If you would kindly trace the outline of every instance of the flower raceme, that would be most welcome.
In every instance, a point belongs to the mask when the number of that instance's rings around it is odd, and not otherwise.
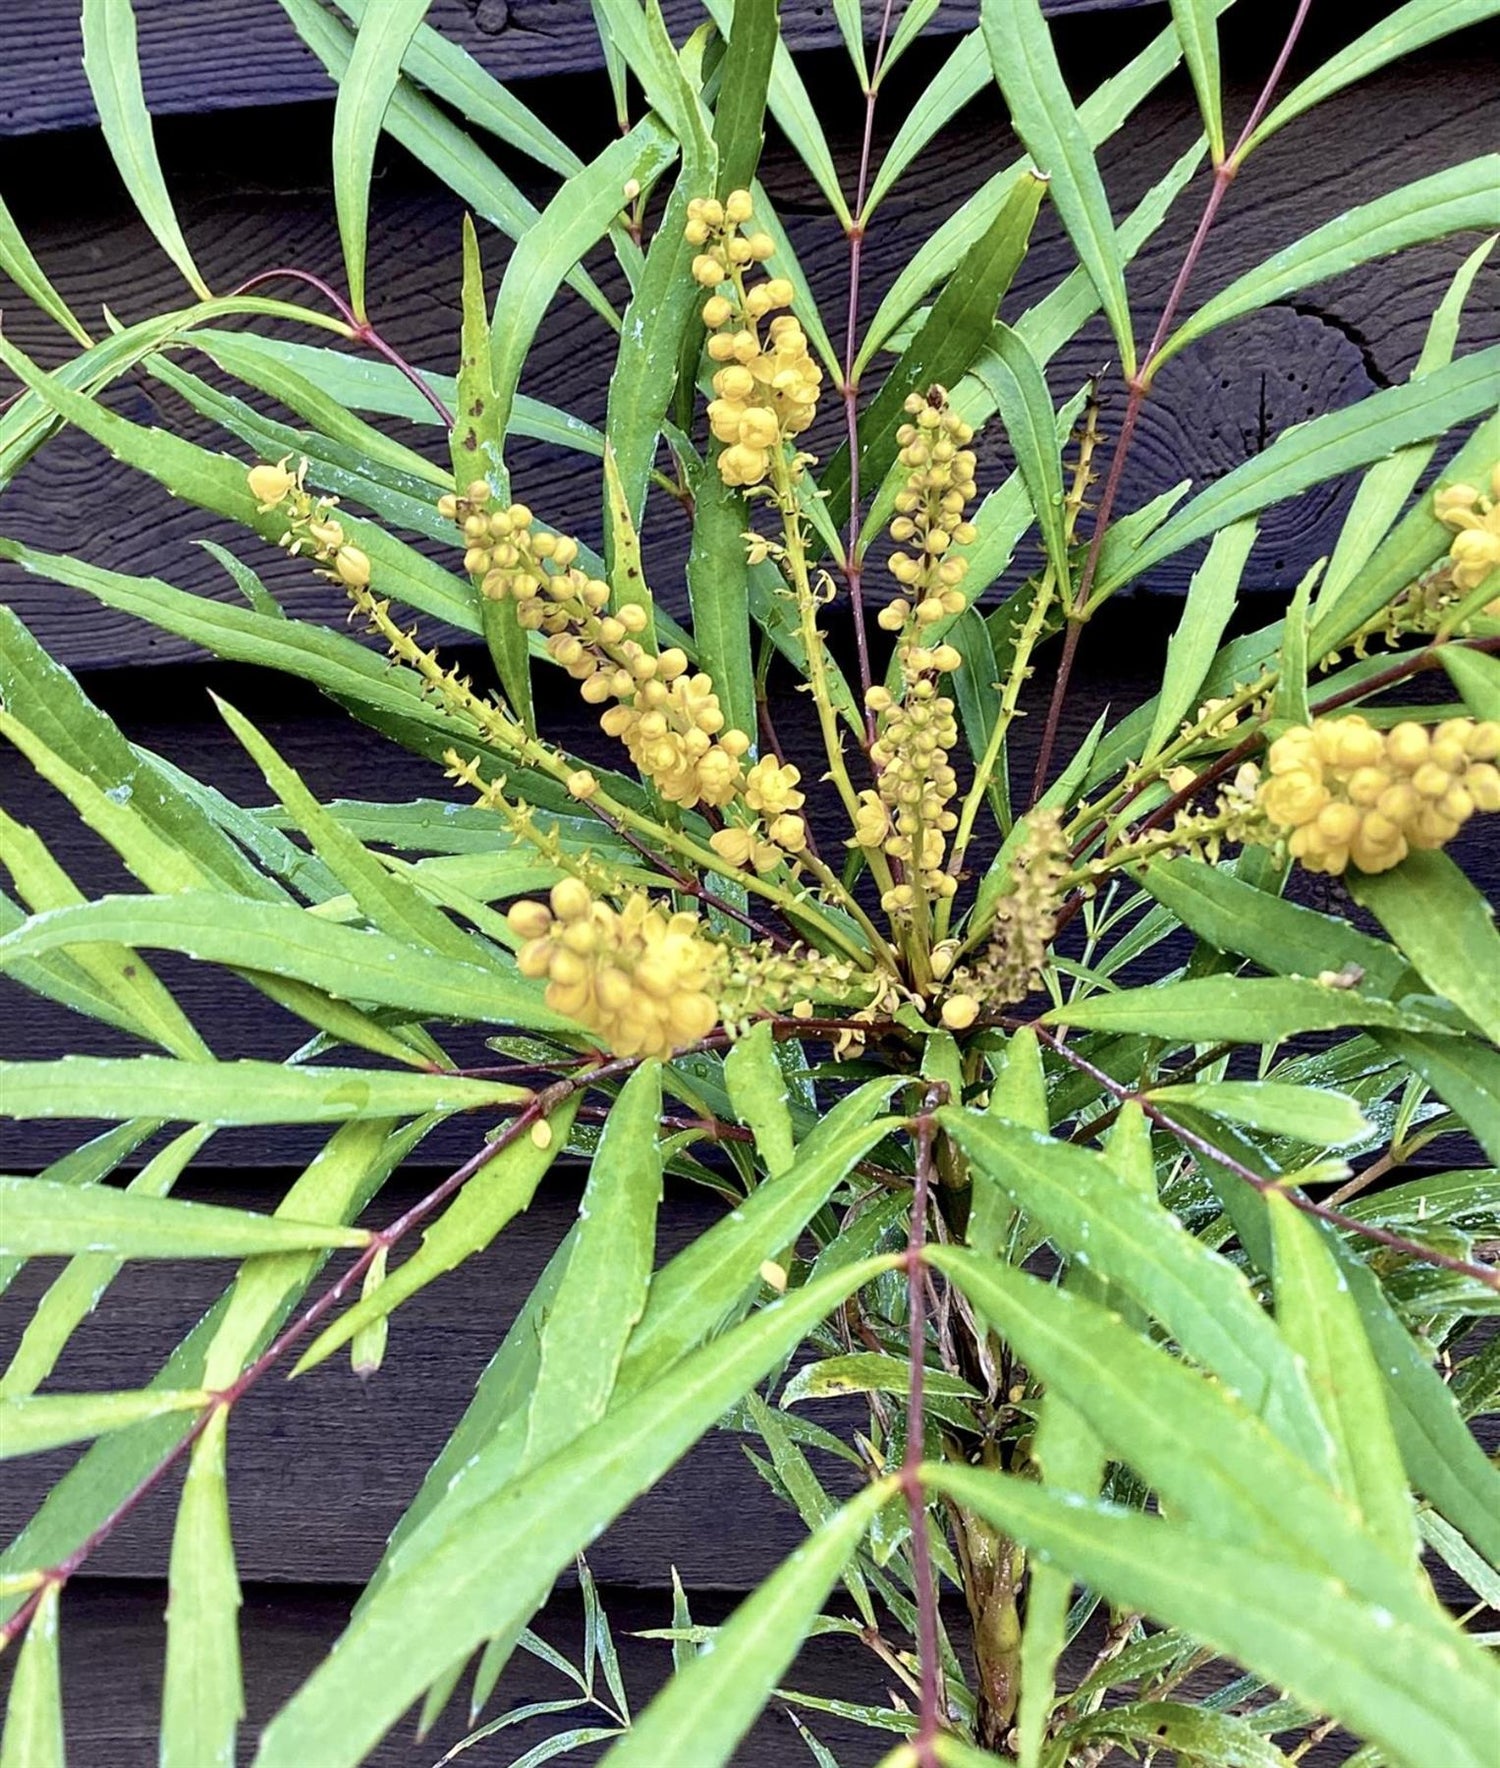
[[[1454,586],[1461,592],[1477,591],[1500,567],[1500,462],[1491,471],[1489,495],[1469,484],[1455,484],[1437,491],[1433,501],[1439,519],[1448,527],[1457,531],[1449,550]],[[1485,613],[1500,616],[1500,597],[1486,606]]]
[[[1383,733],[1356,714],[1294,727],[1270,745],[1267,774],[1257,798],[1271,824],[1286,836],[1289,851],[1307,870],[1340,875],[1350,863],[1366,873],[1393,869],[1411,850],[1443,847],[1476,811],[1500,811],[1500,772],[1493,763],[1500,754],[1500,722],[1451,718],[1432,728],[1406,721]]]
[[[789,311],[795,294],[790,280],[774,277],[747,289],[744,271],[774,255],[775,244],[767,233],[753,230],[753,211],[749,192],[733,191],[724,202],[698,198],[689,203],[685,238],[699,250],[691,269],[696,282],[712,291],[700,312],[709,332],[708,355],[719,367],[712,380],[715,395],[707,411],[711,431],[722,447],[718,460],[719,475],[728,486],[758,485],[770,473],[772,452],[807,429],[813,420],[823,373],[810,354],[805,333]]]

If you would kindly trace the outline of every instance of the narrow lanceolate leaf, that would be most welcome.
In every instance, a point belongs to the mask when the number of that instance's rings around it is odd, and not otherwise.
[[[1445,852],[1413,852],[1395,872],[1373,875],[1351,872],[1349,882],[1357,901],[1375,916],[1434,993],[1454,1002],[1493,1042],[1500,1043],[1500,937],[1490,904]]]
[[[959,269],[942,290],[923,323],[860,420],[860,483],[868,488],[880,485],[896,457],[904,402],[912,394],[925,394],[931,385],[954,386],[992,340],[997,310],[1025,255],[1046,186],[1044,177],[1024,173],[1016,182],[990,226],[970,248]],[[836,453],[821,481],[833,521],[840,522],[848,509],[849,467],[847,447]]]
[[[1500,1053],[1474,1039],[1407,1035],[1397,1032],[1381,1032],[1374,1034],[1383,1049],[1411,1067],[1468,1126],[1490,1160],[1500,1163]]]
[[[990,386],[1036,518],[1048,561],[1063,589],[1070,583],[1063,482],[1057,434],[1057,418],[1041,367],[1022,335],[997,320],[991,331],[988,346],[974,369],[978,379]]]
[[[90,1253],[73,1257],[43,1295],[0,1382],[0,1398],[20,1397],[33,1393],[50,1374],[76,1327],[96,1308],[101,1297],[123,1267],[121,1261],[106,1254]],[[155,1154],[129,1184],[129,1192],[148,1196],[164,1196],[213,1132],[200,1124],[180,1133]]]
[[[1193,85],[1215,165],[1223,161],[1225,148],[1216,15],[1218,9],[1204,0],[1171,0],[1173,22]]]
[[[1297,117],[1338,92],[1440,38],[1500,15],[1500,0],[1407,0],[1299,83],[1269,113],[1252,136],[1250,146],[1256,146]]]
[[[1039,1377],[1071,1404],[1098,1435],[1109,1454],[1128,1462],[1197,1536],[1296,1560],[1340,1577],[1366,1600],[1416,1622],[1431,1615],[1431,1600],[1413,1566],[1396,1561],[1362,1527],[1357,1513],[1226,1386],[1189,1369],[1165,1348],[1126,1328],[1116,1312],[994,1260],[981,1260],[963,1248],[931,1248],[929,1260],[951,1275],[977,1310]]]
[[[98,1186],[81,1191],[39,1179],[0,1177],[0,1251],[27,1256],[63,1256],[96,1251],[147,1258],[240,1257],[259,1253],[362,1246],[371,1238],[366,1230],[286,1220],[212,1205],[139,1197]]]
[[[389,1579],[316,1672],[266,1729],[257,1761],[259,1768],[354,1768],[414,1700],[461,1655],[533,1612],[558,1572],[642,1491],[650,1487],[732,1405],[773,1368],[831,1308],[898,1260],[888,1257],[845,1268],[792,1294],[690,1357],[637,1397],[618,1407],[580,1438],[462,1518],[459,1526],[422,1559]]]
[[[136,23],[131,0],[84,0],[82,12],[83,64],[109,151],[135,206],[155,238],[199,297],[208,300],[210,292],[195,266],[172,207],[156,152],[151,118],[144,99],[137,46]]]
[[[0,1460],[40,1453],[60,1446],[96,1437],[167,1413],[201,1410],[209,1401],[202,1391],[145,1390],[90,1394],[47,1394],[0,1400]]]
[[[654,1276],[644,1315],[633,1336],[620,1375],[621,1392],[634,1392],[662,1375],[672,1364],[716,1330],[759,1285],[760,1265],[792,1244],[855,1164],[891,1127],[887,1120],[874,1121],[894,1089],[895,1081],[883,1078],[869,1082],[840,1102],[803,1142],[793,1165],[778,1179],[760,1185],[748,1199],[669,1262]]]
[[[6,203],[0,197],[0,269],[44,312],[66,331],[86,350],[92,342],[88,333],[57,292],[31,252]]]
[[[525,1098],[519,1089],[464,1077],[309,1065],[292,1067],[250,1060],[210,1064],[166,1059],[65,1057],[54,1061],[0,1064],[0,1118],[70,1117],[125,1121],[146,1113],[164,1120],[228,1126],[296,1122],[341,1122],[355,1119],[492,1108]]]
[[[1405,1471],[1387,1411],[1384,1383],[1358,1310],[1326,1238],[1327,1230],[1278,1193],[1267,1199],[1275,1247],[1274,1283],[1277,1324],[1284,1338],[1304,1361],[1335,1450],[1335,1486],[1357,1510],[1370,1534],[1397,1560],[1415,1565],[1418,1545]]]
[[[301,982],[341,1000],[401,1008],[414,1015],[510,1024],[535,1030],[570,1031],[572,1023],[543,1005],[539,992],[520,979],[474,964],[419,954],[408,943],[371,930],[346,927],[290,904],[250,901],[207,890],[184,890],[168,896],[105,896],[94,902],[37,916],[0,940],[0,969],[78,941],[103,940],[181,952],[197,959]]]
[[[831,1517],[715,1633],[712,1652],[696,1654],[653,1701],[630,1730],[602,1759],[608,1768],[660,1768],[661,1764],[693,1762],[694,1768],[719,1768],[729,1760],[800,1649],[837,1577],[854,1557],[871,1519],[895,1492],[894,1480],[874,1484]]]
[[[777,1178],[791,1165],[794,1157],[793,1130],[786,1079],[776,1056],[772,1023],[763,1020],[736,1042],[725,1058],[724,1071],[729,1097],[739,1121],[753,1131],[758,1152],[771,1179]]]
[[[1313,1146],[1340,1147],[1361,1140],[1370,1134],[1371,1126],[1352,1097],[1329,1089],[1266,1081],[1224,1081],[1175,1084],[1151,1088],[1147,1097],[1170,1110],[1178,1102],[1277,1136],[1289,1137]]]
[[[401,63],[431,0],[383,0],[362,17],[349,64],[339,84],[333,127],[333,170],[335,202],[352,306],[357,320],[363,321],[366,313],[365,288],[369,191],[377,144],[386,112],[401,76]]]
[[[238,1725],[244,1714],[238,1623],[240,1592],[235,1563],[228,1502],[226,1457],[227,1407],[219,1406],[194,1444],[178,1510],[170,1558],[165,1673],[160,1754],[161,1768],[233,1768]]]
[[[778,25],[779,0],[736,0],[728,46],[720,69],[721,82],[712,131],[719,162],[718,194],[723,197],[733,190],[749,188],[759,162],[764,136],[764,115],[775,50],[779,42]]]
[[[1458,645],[1446,644],[1440,649],[1440,657],[1449,676],[1471,714],[1477,719],[1500,720],[1500,660]]]
[[[757,729],[750,615],[750,576],[744,536],[744,506],[739,493],[722,483],[713,456],[692,471],[693,521],[686,580],[701,669],[713,679],[729,727],[753,735]]]
[[[1160,1519],[1102,1504],[1091,1507],[1009,1476],[944,1465],[926,1469],[923,1481],[983,1516],[1035,1552],[1049,1554],[1117,1606],[1137,1609],[1226,1654],[1315,1710],[1336,1716],[1356,1734],[1377,1742],[1398,1768],[1486,1768],[1493,1758],[1493,1716],[1500,1699],[1500,1672],[1429,1602],[1424,1617],[1395,1617],[1378,1606],[1353,1599],[1340,1579],[1285,1556],[1255,1554]]]
[[[1491,153],[1402,187],[1342,215],[1273,256],[1204,304],[1174,332],[1152,363],[1152,371],[1195,340],[1228,323],[1310,285],[1396,251],[1462,231],[1500,228],[1500,153]]]
[[[378,1287],[319,1334],[295,1365],[294,1375],[312,1368],[351,1341],[358,1332],[387,1316],[407,1298],[488,1245],[516,1214],[528,1207],[538,1184],[567,1140],[580,1096],[574,1095],[547,1120],[552,1135],[542,1144],[528,1133],[499,1150],[464,1185],[447,1209],[425,1230],[421,1247],[404,1261]]]
[[[654,1261],[656,1216],[661,1194],[663,1163],[658,1124],[661,1110],[661,1073],[658,1063],[647,1062],[632,1075],[613,1106],[593,1161],[580,1209],[580,1228],[542,1339],[539,1367],[528,1418],[525,1458],[528,1466],[546,1459],[604,1414],[628,1340],[643,1311]]]
[[[1385,457],[1393,450],[1437,436],[1493,408],[1495,376],[1500,372],[1500,345],[1464,357],[1424,378],[1370,395],[1353,406],[1325,414],[1285,431],[1265,450],[1203,491],[1138,546],[1104,543],[1095,599],[1100,600],[1188,545],[1311,487]],[[1326,648],[1315,635],[1313,655]]]
[[[1243,571],[1256,537],[1257,525],[1253,518],[1231,524],[1216,534],[1204,561],[1192,578],[1182,616],[1168,646],[1167,659],[1155,717],[1142,759],[1153,757],[1177,731],[1180,724],[1192,711],[1234,609]]]
[[[642,646],[654,654],[656,650],[654,604],[645,574],[637,525],[612,446],[607,441],[604,462],[606,576],[611,589],[611,606],[615,609],[628,605],[641,608],[647,618],[640,640]]]
[[[994,73],[1015,127],[1039,171],[1051,181],[1051,194],[1081,260],[1094,283],[1121,356],[1122,367],[1127,379],[1135,373],[1136,353],[1123,268],[1118,252],[1109,202],[1089,140],[1068,91],[1038,0],[984,0],[980,18]]]
[[[1066,1740],[1069,1750],[1092,1742],[1097,1746],[1107,1739],[1127,1746],[1139,1744],[1149,1749],[1172,1749],[1181,1761],[1212,1762],[1215,1768],[1294,1768],[1293,1762],[1247,1719],[1178,1702],[1142,1701],[1092,1714],[1061,1727],[1058,1738]]]
[[[939,1118],[976,1167],[1010,1202],[1025,1209],[1064,1257],[1125,1294],[1165,1326],[1187,1355],[1224,1382],[1313,1468],[1328,1466],[1328,1440],[1303,1374],[1253,1294],[1241,1270],[1203,1244],[1150,1192],[1123,1177],[1113,1159],[975,1112],[946,1107]]]
[[[13,1675],[0,1746],[0,1768],[65,1768],[65,1742],[61,1688],[58,1631],[59,1586],[53,1584],[44,1589],[27,1629]]]
[[[1244,978],[1223,976],[1199,978],[1099,996],[1054,1008],[1044,1015],[1044,1021],[1118,1032],[1137,1032],[1178,1042],[1274,1043],[1302,1032],[1362,1026],[1433,1032],[1448,1029],[1424,1014],[1363,994],[1358,990],[1300,978]]]
[[[38,1176],[47,1180],[80,1188],[99,1183],[161,1126],[151,1121],[132,1120],[121,1124],[84,1143],[52,1163]],[[23,1261],[0,1256],[0,1294],[4,1293],[20,1269]]]

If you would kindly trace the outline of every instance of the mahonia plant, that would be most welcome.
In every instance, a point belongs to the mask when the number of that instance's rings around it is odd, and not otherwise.
[[[1491,1319],[1500,1287],[1500,936],[1477,885],[1500,810],[1500,357],[1456,342],[1500,223],[1493,154],[1403,185],[1287,244],[1196,306],[1203,253],[1262,143],[1332,93],[1495,7],[1403,5],[1295,82],[1301,6],[1238,133],[1227,132],[1213,5],[1182,0],[1154,42],[1076,107],[1038,0],[982,0],[980,21],[877,162],[876,101],[917,15],[854,56],[867,124],[845,192],[771,6],[738,0],[677,49],[655,4],[600,0],[624,129],[589,166],[414,7],[367,7],[363,29],[286,0],[296,28],[341,76],[334,173],[349,292],[288,266],[211,297],[171,216],[137,80],[109,75],[104,130],[199,300],[94,339],[0,211],[0,264],[81,347],[54,373],[0,335],[20,395],[0,411],[0,471],[48,453],[64,424],[260,545],[228,560],[244,606],[0,538],[0,560],[234,660],[298,676],[432,767],[431,793],[406,803],[323,801],[246,716],[217,703],[275,801],[249,805],[126,738],[8,608],[0,610],[0,733],[118,857],[140,888],[90,893],[32,831],[0,815],[0,971],[134,1041],[107,1055],[6,1062],[0,1115],[113,1126],[39,1173],[0,1178],[0,1282],[29,1311],[0,1384],[5,1455],[88,1445],[0,1560],[0,1643],[16,1643],[2,1760],[60,1762],[68,1718],[57,1648],[93,1553],[184,1470],[170,1563],[161,1760],[233,1761],[245,1712],[233,1529],[236,1420],[273,1372],[378,1383],[418,1293],[474,1315],[475,1260],[527,1206],[554,1249],[391,1540],[341,1639],[260,1733],[259,1768],[354,1768],[413,1707],[453,1757],[496,1738],[522,1765],[597,1747],[609,1768],[701,1768],[768,1760],[751,1728],[778,1701],[818,1762],[891,1768],[1090,1768],[1125,1759],[1290,1768],[1323,1742],[1360,1768],[1489,1768],[1500,1679],[1481,1616],[1500,1579],[1500,1477],[1471,1427],[1500,1395]],[[1474,229],[1491,233],[1455,262],[1413,377],[1280,435],[1212,484],[1129,509],[1141,415],[1176,353],[1327,276]],[[736,1436],[808,1539],[714,1626],[680,1582],[633,1691],[585,1558],[602,1531],[713,1430]],[[492,307],[468,223],[454,391],[378,329],[367,302],[368,179],[381,122],[471,195],[483,153],[424,92],[563,179],[546,210],[496,203],[517,240]],[[227,1260],[234,1280],[148,1387],[76,1394],[53,1385],[71,1338],[131,1258]],[[911,167],[949,204],[936,137],[988,69],[1025,151],[908,250],[871,308],[863,245],[891,184]],[[1131,624],[1103,605],[1181,556],[1195,566],[1154,691],[1082,731],[1075,661]],[[1200,103],[1203,137],[1117,230],[1093,148],[1181,61]],[[272,1215],[167,1196],[186,1170],[211,1184],[216,1131],[273,1124],[324,1137]],[[611,325],[602,428],[519,388],[551,296]],[[234,1023],[197,1025],[150,959],[158,949],[221,967],[299,1022],[279,1062],[233,1052]],[[1348,519],[1291,597],[1272,597],[1256,526],[1308,490],[1354,474]],[[830,203],[849,248],[833,278],[760,154],[768,109]],[[130,419],[101,395],[127,371],[157,381],[236,439],[234,458]],[[579,1579],[587,1632],[570,1695],[533,1699],[528,1659],[572,1669],[531,1627],[561,1575]],[[1148,344],[1131,260],[1175,207],[1198,199],[1189,246]],[[441,1123],[468,1151],[377,1227],[366,1208]],[[1070,244],[1066,276],[1023,311],[1016,291],[1044,200]],[[802,1643],[824,1634],[869,1674],[864,1698],[807,1685]],[[573,450],[600,474],[600,524],[563,502],[565,478],[517,439]],[[90,80],[130,41],[128,0],[86,0]],[[1063,348],[1099,313],[1116,363],[1073,391]],[[680,1250],[669,1175],[717,1212]],[[281,605],[291,584],[346,610],[357,634]],[[713,1514],[758,1535],[752,1500],[725,1486]],[[183,366],[199,350],[254,403]],[[624,311],[594,278],[611,251]]]

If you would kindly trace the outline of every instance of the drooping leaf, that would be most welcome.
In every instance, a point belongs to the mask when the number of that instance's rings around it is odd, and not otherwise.
[[[152,124],[143,93],[132,0],[82,0],[83,64],[108,149],[134,204],[160,246],[200,298],[209,299],[209,291],[193,261],[169,198],[157,155]]]
[[[1465,1122],[1492,1161],[1500,1162],[1500,1053],[1474,1039],[1409,1035],[1401,1032],[1383,1031],[1375,1033],[1379,1045],[1396,1059],[1410,1066],[1455,1113]]]
[[[0,197],[0,269],[44,312],[66,331],[87,351],[92,341],[87,331],[55,289],[30,250],[7,204]]]
[[[1147,1097],[1169,1109],[1178,1102],[1277,1136],[1284,1136],[1316,1146],[1332,1148],[1363,1140],[1372,1128],[1353,1098],[1327,1089],[1267,1081],[1190,1082],[1151,1087]]]
[[[975,366],[975,375],[991,384],[1005,432],[1030,499],[1049,564],[1064,592],[1070,587],[1064,492],[1055,413],[1040,363],[1020,333],[997,321],[990,332],[989,346]]]
[[[1112,331],[1126,378],[1135,375],[1136,351],[1123,268],[1117,252],[1109,202],[1089,139],[1063,79],[1047,23],[1037,0],[983,0],[981,24],[994,73],[1015,127],[1040,172],[1050,180],[1050,193],[1079,256],[1094,283]]]
[[[220,1404],[192,1448],[174,1530],[169,1569],[167,1640],[160,1748],[161,1768],[203,1768],[234,1763],[237,1731],[244,1712],[238,1620],[241,1599],[232,1539],[227,1488],[226,1445],[228,1409]]]
[[[431,0],[383,0],[361,17],[351,57],[338,84],[332,135],[334,196],[352,307],[357,320],[364,322],[369,193],[376,149],[386,112],[401,76],[401,64]]]
[[[1152,726],[1144,748],[1143,760],[1156,755],[1191,712],[1235,606],[1242,575],[1257,535],[1257,523],[1248,518],[1218,531],[1203,563],[1193,575],[1182,615],[1168,646],[1166,665]]]
[[[59,1587],[54,1584],[44,1589],[28,1624],[11,1684],[0,1746],[0,1768],[65,1768],[65,1741],[58,1640]]]
[[[1210,976],[1093,996],[1050,1009],[1044,1021],[1112,1032],[1138,1032],[1179,1042],[1275,1043],[1300,1033],[1350,1026],[1384,1027],[1429,1033],[1446,1029],[1427,1014],[1347,988],[1302,978],[1252,978]]]
[[[210,1401],[203,1391],[146,1390],[87,1394],[49,1394],[0,1399],[0,1460],[36,1454],[175,1412],[201,1411]]]
[[[1356,900],[1376,918],[1432,990],[1457,1005],[1491,1040],[1500,1044],[1500,940],[1491,906],[1453,861],[1442,851],[1412,852],[1396,871],[1375,875],[1351,871],[1348,880]]]
[[[173,1258],[242,1257],[260,1253],[363,1246],[371,1237],[366,1230],[287,1220],[219,1206],[134,1196],[101,1186],[80,1190],[40,1179],[0,1178],[0,1249],[23,1256],[71,1256],[77,1253],[101,1251],[124,1257]]]

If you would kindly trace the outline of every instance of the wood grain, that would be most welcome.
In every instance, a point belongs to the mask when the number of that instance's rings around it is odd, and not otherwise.
[[[1127,510],[1188,477],[1201,485],[1252,457],[1285,427],[1401,380],[1415,363],[1428,317],[1470,240],[1457,238],[1386,260],[1247,319],[1170,364],[1142,421],[1122,500]],[[1328,104],[1305,129],[1276,137],[1239,180],[1193,292],[1203,297],[1318,222],[1485,147],[1500,131],[1500,91],[1491,57],[1438,53],[1389,72]],[[210,536],[246,549],[291,612],[337,620],[340,600],[303,569],[182,505],[66,431],[0,497],[0,531],[41,547],[73,546],[109,568],[163,577],[200,595],[234,596],[226,576],[192,541]],[[184,224],[212,285],[227,286],[276,260],[339,278],[337,246],[313,128],[290,128],[281,154],[246,153],[211,119],[192,121],[181,152],[199,171],[185,192]],[[448,369],[456,344],[458,205],[397,154],[381,182],[371,225],[377,323],[417,363]],[[61,291],[91,320],[105,299],[126,320],[178,303],[181,288],[142,228],[95,195],[57,217],[52,204],[24,203],[20,220]],[[889,285],[916,241],[1012,152],[993,99],[979,99],[949,135],[939,189],[914,174],[895,188],[866,243],[868,305]],[[60,658],[84,669],[127,660],[160,663],[192,654],[181,642],[99,609],[85,598],[0,567],[0,588]],[[523,386],[593,421],[603,418],[605,345],[598,322],[572,299],[554,304]],[[1268,517],[1249,572],[1252,587],[1286,591],[1332,545],[1350,490],[1323,486]],[[1128,144],[1116,140],[1100,156],[1119,211],[1134,203],[1194,135],[1192,100],[1175,86],[1146,104]],[[773,143],[764,168],[814,285],[831,311],[842,298],[845,248],[799,162]],[[516,484],[559,525],[596,540],[600,527],[597,464],[524,442],[513,449]],[[1130,277],[1144,332],[1174,275],[1196,208],[1190,196],[1138,258]],[[686,535],[680,512],[663,500],[647,519],[648,568],[661,601],[680,614]],[[135,422],[171,422],[216,447],[227,442],[150,382],[131,380],[111,397]],[[1005,311],[1014,313],[1052,286],[1070,261],[1052,218],[1046,216]],[[1063,397],[1112,360],[1108,340],[1096,322],[1058,356],[1051,380]],[[44,360],[58,360],[60,334],[28,309],[7,312],[8,334]],[[67,183],[86,193],[106,187],[96,142],[72,140]],[[1500,306],[1480,293],[1464,331],[1465,348],[1500,337]],[[1179,594],[1197,558],[1189,553],[1152,572],[1146,589]],[[443,453],[437,431],[396,426],[435,460]],[[837,442],[837,417],[830,412],[812,440],[826,454]],[[846,177],[855,147],[849,133],[833,135]],[[1004,465],[1004,445],[985,437],[987,471]],[[493,273],[505,259],[504,242],[486,242]],[[1230,111],[1247,107],[1248,87],[1234,86]]]

